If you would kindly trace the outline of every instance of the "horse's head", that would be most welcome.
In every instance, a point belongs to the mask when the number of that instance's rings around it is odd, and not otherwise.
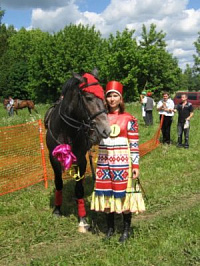
[[[74,78],[72,78],[70,82],[67,83],[67,88],[65,92],[65,96],[62,103],[63,107],[61,111],[61,116],[67,125],[71,124],[71,127],[77,127],[77,131],[84,130],[88,140],[89,146],[99,144],[100,140],[109,136],[110,132],[110,128],[108,120],[107,113],[104,103],[104,93],[103,89],[100,85],[95,75],[87,73],[83,74],[85,75],[74,74]],[[64,106],[67,108],[64,111]],[[63,115],[64,113],[69,115]]]
[[[93,94],[85,91],[83,91],[82,94],[83,100],[88,117],[88,120],[90,125],[89,138],[92,145],[94,145],[99,144],[102,138],[107,138],[110,134],[110,128],[104,102],[103,99],[101,99]]]
[[[103,89],[99,84],[98,78],[97,77],[98,73],[96,69],[94,70],[93,70],[92,74],[86,73],[80,77],[75,76],[80,80],[81,84],[79,86],[81,93],[83,101],[83,104],[85,108],[85,113],[87,114],[87,118],[90,125],[90,131],[89,138],[92,145],[99,144],[99,143],[102,138],[106,138],[109,136],[110,132],[110,128],[104,102],[104,93]]]

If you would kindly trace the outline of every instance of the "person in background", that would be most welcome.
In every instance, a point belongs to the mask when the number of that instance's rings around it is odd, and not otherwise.
[[[14,101],[12,97],[10,95],[8,99],[9,101],[7,105],[8,114],[9,116],[13,116],[14,114]]]
[[[165,143],[169,145],[171,140],[170,137],[171,126],[174,114],[174,104],[173,100],[170,99],[169,94],[168,92],[163,92],[162,97],[163,95],[163,99],[159,101],[157,105],[157,109],[160,115],[160,119],[161,121],[161,117],[164,116],[163,120],[162,129],[161,127],[163,139],[163,144],[165,144]]]
[[[176,106],[175,107],[175,112],[178,111],[178,125],[177,123],[178,140],[177,147],[180,147],[189,148],[189,136],[190,124],[190,120],[193,115],[193,107],[191,103],[189,102],[186,94],[182,94],[181,96],[181,100],[182,102]],[[184,132],[185,142],[183,146],[182,142],[182,136]]]
[[[139,149],[138,144],[139,140],[137,119],[133,116],[125,111],[122,94],[123,94],[123,85],[117,81],[109,81],[106,87],[106,101],[108,108],[108,118],[111,128],[111,133],[109,138],[101,140],[99,147],[98,159],[96,173],[95,189],[92,195],[91,210],[106,212],[107,228],[106,238],[109,239],[114,233],[114,213],[123,213],[123,228],[122,233],[119,239],[119,242],[124,242],[129,238],[132,212],[137,213],[145,210],[143,199],[138,202],[137,200],[138,194],[134,189],[134,184],[139,175]]]
[[[145,90],[144,92],[143,90],[140,96],[140,101],[142,108],[142,116],[145,123],[146,126],[146,110],[145,110],[147,99]]]
[[[153,108],[155,105],[155,103],[152,97],[150,96],[152,96],[152,92],[147,92],[146,102],[145,106],[146,116],[146,124],[147,126],[152,125],[153,125]]]

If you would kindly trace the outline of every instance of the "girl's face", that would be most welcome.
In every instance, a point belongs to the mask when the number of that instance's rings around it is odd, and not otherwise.
[[[114,92],[111,92],[107,94],[106,99],[107,103],[109,106],[111,111],[117,111],[115,110],[119,109],[119,105],[121,102],[121,97],[118,93]]]

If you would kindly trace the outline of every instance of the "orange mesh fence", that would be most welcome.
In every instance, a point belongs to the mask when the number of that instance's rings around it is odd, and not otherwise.
[[[48,157],[48,152],[45,140],[45,129],[41,120],[30,123],[0,128],[0,145],[1,149],[0,156],[0,195],[2,195],[27,187],[43,181],[46,188],[48,184],[48,180],[52,180],[54,176]],[[160,129],[161,124],[153,137],[153,138],[146,142],[139,145],[140,156],[143,156],[156,148],[159,144]],[[94,163],[97,156],[97,149],[95,146],[93,153]],[[66,170],[63,178],[66,179],[71,178],[68,172]],[[91,172],[88,162],[86,174],[90,174]]]
[[[47,176],[45,168],[45,164],[43,164],[44,156],[43,133],[42,131],[41,120],[25,124],[0,128],[0,145],[1,149],[0,156],[0,195],[2,195],[34,184],[43,181],[47,182]]]
[[[153,150],[157,148],[160,143],[159,141],[160,133],[162,127],[164,116],[162,116],[161,119],[160,124],[156,132],[152,138],[144,143],[143,143],[139,145],[139,149],[140,157],[144,156],[145,155]]]

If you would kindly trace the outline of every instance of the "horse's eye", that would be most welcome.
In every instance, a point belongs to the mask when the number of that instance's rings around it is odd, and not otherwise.
[[[88,101],[92,101],[94,99],[92,97],[88,96],[86,96],[86,100]]]

